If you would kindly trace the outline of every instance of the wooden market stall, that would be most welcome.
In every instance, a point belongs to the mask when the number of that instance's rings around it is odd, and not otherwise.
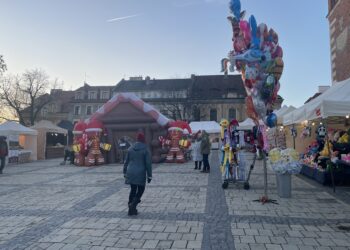
[[[350,183],[350,123],[349,119],[350,111],[350,79],[347,80],[333,84],[332,87],[314,99],[297,109],[284,116],[283,121],[286,131],[287,147],[294,147],[299,152],[303,154],[304,164],[302,173],[324,184],[330,183],[331,174],[330,170],[334,172],[334,182],[340,184]],[[334,163],[330,166],[329,160]]]
[[[67,143],[68,130],[62,128],[55,125],[51,122],[46,120],[42,120],[30,128],[38,130],[38,144],[37,149],[38,155],[38,159],[43,160],[43,159],[64,158],[64,148]]]

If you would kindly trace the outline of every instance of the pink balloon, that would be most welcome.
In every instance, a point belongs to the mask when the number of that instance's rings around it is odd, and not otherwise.
[[[245,42],[247,46],[250,44],[251,40],[251,32],[249,23],[247,21],[241,20],[239,24],[241,32],[242,32]]]
[[[239,35],[241,36],[239,36],[234,39],[233,40],[233,47],[235,52],[237,53],[241,53],[247,49],[247,46],[243,37],[243,36]]]

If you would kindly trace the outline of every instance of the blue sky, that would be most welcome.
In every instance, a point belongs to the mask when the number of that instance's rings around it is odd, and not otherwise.
[[[225,19],[229,15],[228,0],[69,0],[0,0],[1,19],[0,51],[7,63],[9,72],[20,73],[27,69],[42,68],[53,78],[59,78],[67,89],[75,89],[82,85],[87,74],[87,82],[93,85],[108,85],[117,83],[122,78],[139,75],[161,78],[187,77],[191,74],[220,74],[220,61],[232,48],[230,23]],[[317,92],[317,85],[327,85],[331,83],[329,36],[327,13],[327,1],[305,0],[242,0],[242,9],[246,10],[248,15],[254,14],[258,23],[263,22],[278,32],[281,45],[284,51],[285,70],[282,77],[280,94],[285,98],[284,104],[299,106],[310,96]],[[115,21],[107,21],[115,18],[123,18]]]

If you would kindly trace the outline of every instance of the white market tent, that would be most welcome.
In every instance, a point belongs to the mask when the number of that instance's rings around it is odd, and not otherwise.
[[[68,135],[68,130],[62,128],[55,125],[50,121],[46,120],[41,120],[41,121],[37,123],[33,126],[31,128],[36,130],[37,132],[38,130],[38,145],[37,149],[38,153],[38,159],[42,160],[46,158],[47,144],[47,133],[52,133]],[[63,149],[62,147],[62,151],[63,153]]]
[[[283,117],[289,113],[297,109],[293,106],[287,106],[285,105],[278,110],[274,111],[274,112],[277,117],[277,124],[283,124]]]
[[[192,122],[189,124],[191,128],[193,134],[199,131],[199,130],[203,131],[204,130],[208,133],[210,134],[215,133],[220,133],[221,129],[220,125],[217,122],[213,121],[200,121],[198,122]]]
[[[327,90],[323,93],[314,99],[307,103],[301,107],[287,114],[283,118],[283,125],[289,125],[299,123],[308,120],[313,120],[321,118],[326,118],[334,116],[340,116],[344,117],[350,114],[350,78],[341,82],[335,83]]]
[[[241,130],[252,130],[255,125],[256,127],[256,125],[252,119],[250,118],[248,118],[242,122],[240,122],[238,128],[236,129]]]
[[[35,161],[33,160],[37,160],[37,137],[38,133],[37,131],[24,126],[16,122],[12,121],[8,121],[0,125],[0,135],[2,136],[6,136],[7,138],[7,142],[8,142],[14,138],[19,141],[19,145],[24,148],[24,151],[30,151],[30,160]]]

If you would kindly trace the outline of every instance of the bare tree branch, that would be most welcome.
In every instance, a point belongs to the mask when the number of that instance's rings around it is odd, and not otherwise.
[[[7,70],[7,67],[3,58],[3,55],[0,55],[0,75]]]
[[[52,100],[51,95],[47,94],[51,87],[52,86],[57,86],[57,79],[53,82],[50,81],[48,75],[43,70],[37,69],[27,71],[21,76],[14,76],[2,77],[0,83],[0,100],[1,104],[15,112],[15,115],[21,124],[25,124],[27,115],[25,114],[29,114],[28,124],[33,125],[42,108]]]

